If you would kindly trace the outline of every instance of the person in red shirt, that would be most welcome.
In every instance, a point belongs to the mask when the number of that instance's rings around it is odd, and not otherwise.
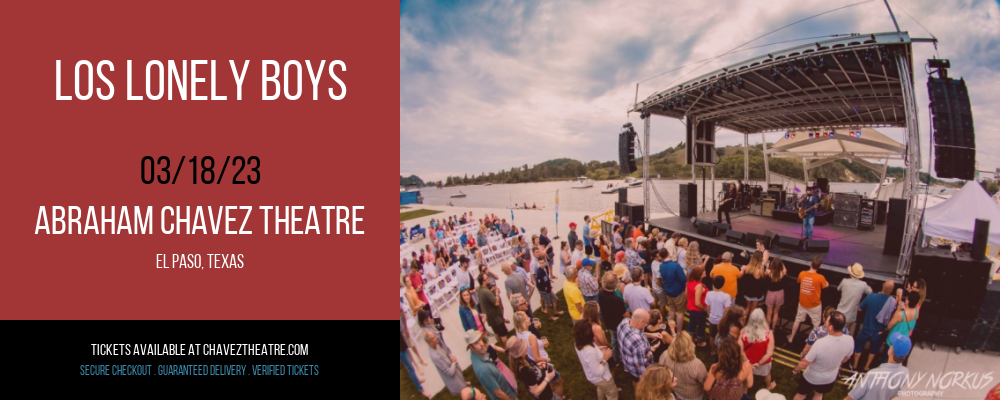
[[[810,319],[813,327],[818,327],[823,325],[822,317],[821,290],[829,285],[824,276],[819,274],[818,270],[821,265],[823,260],[822,256],[815,256],[810,264],[810,269],[800,273],[797,280],[800,286],[800,297],[797,314],[790,334],[787,338],[788,342],[792,342],[801,322],[806,320],[807,315]]]

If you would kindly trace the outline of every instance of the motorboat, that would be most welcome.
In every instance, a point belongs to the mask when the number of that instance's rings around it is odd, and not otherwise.
[[[631,177],[627,177],[626,179],[625,177],[625,184],[629,187],[637,187],[642,185],[642,181],[636,178]]]
[[[576,184],[571,187],[574,189],[581,189],[592,188],[593,186],[593,181],[588,178],[585,176],[580,176]]]
[[[465,198],[467,195],[460,191],[458,194],[452,195],[449,197],[454,198]]]

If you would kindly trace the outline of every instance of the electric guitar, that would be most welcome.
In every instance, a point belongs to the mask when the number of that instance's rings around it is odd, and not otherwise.
[[[807,208],[803,207],[798,209],[798,215],[800,219],[804,219],[810,210],[811,210],[821,205],[823,201],[824,200],[832,194],[828,194],[816,202],[818,203],[814,205]]]

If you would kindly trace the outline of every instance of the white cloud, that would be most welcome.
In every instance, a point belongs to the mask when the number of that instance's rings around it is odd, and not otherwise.
[[[546,1],[538,4],[512,1],[489,3],[470,2],[446,5],[418,2],[404,3],[400,19],[400,169],[427,179],[443,179],[446,175],[479,174],[564,156],[585,161],[617,159],[616,135],[636,94],[635,82],[691,62],[719,55],[753,38],[800,19],[847,4],[813,1],[607,2]],[[900,2],[903,7],[939,38],[939,55],[952,60],[952,76],[964,76],[969,83],[976,125],[979,169],[992,169],[1000,165],[1000,139],[994,134],[1000,115],[1000,9],[995,1],[965,1],[957,2]],[[869,33],[895,30],[882,1],[875,1],[814,18],[747,45],[751,47],[784,40],[841,33]],[[735,53],[717,60],[678,79],[686,70],[670,73],[639,86],[639,99],[653,92],[744,59],[801,43],[795,42]],[[683,126],[676,120],[654,118],[652,125],[653,152],[678,143],[683,139]],[[928,117],[925,73],[914,70],[924,149],[927,144]],[[901,28],[917,38],[930,36],[898,7],[894,9]],[[930,44],[915,44],[914,64],[920,65],[935,52]],[[721,145],[742,143],[739,133],[720,135]],[[890,136],[902,141],[900,129],[883,129]],[[630,122],[639,125],[640,120],[633,115]]]

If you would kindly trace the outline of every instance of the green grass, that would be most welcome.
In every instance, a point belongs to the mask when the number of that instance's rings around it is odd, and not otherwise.
[[[400,220],[403,221],[441,213],[442,211],[431,210],[421,209],[416,210],[404,212],[400,213]]]
[[[564,380],[564,395],[574,400],[597,399],[595,387],[587,381],[573,346],[571,321],[568,312],[557,321],[549,321],[546,314],[536,310],[535,316],[543,321],[541,333],[549,339],[551,345],[546,350],[555,366]],[[772,378],[777,384],[774,392],[784,394],[789,400],[793,397],[797,388],[798,376],[792,374],[792,367],[781,364],[791,364],[791,360],[799,360],[797,355],[789,359],[784,357],[792,353],[781,352],[776,358],[772,370]],[[401,362],[400,364],[400,399],[418,399],[423,398],[417,390]],[[634,391],[630,380],[622,368],[615,375],[616,384],[622,388],[619,399],[634,399]],[[824,398],[841,399],[847,396],[848,390],[844,385],[837,384]],[[696,354],[705,364],[707,369],[712,365],[711,356],[707,348],[697,348]],[[478,382],[470,366],[463,372],[467,382],[472,382],[478,393],[483,386]],[[436,400],[460,399],[443,389],[432,398]],[[533,400],[525,386],[519,382],[518,398],[524,400]],[[749,393],[752,399],[755,393],[764,386],[763,379],[755,378],[755,384]],[[423,368],[425,377],[439,373],[428,360],[428,366]],[[561,291],[558,293],[560,309],[565,311],[565,300]],[[505,356],[501,355],[502,360],[507,363]],[[458,353],[465,350],[454,350]],[[445,329],[455,329],[450,326]]]
[[[404,206],[400,206],[400,209],[409,209],[409,207]]]

